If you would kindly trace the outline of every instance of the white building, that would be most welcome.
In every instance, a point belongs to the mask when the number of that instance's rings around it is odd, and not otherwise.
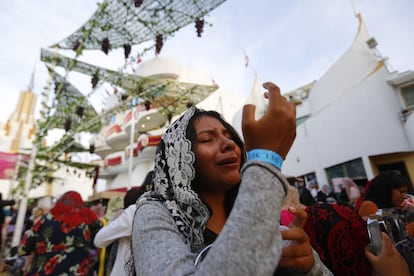
[[[414,183],[414,71],[400,73],[388,71],[386,59],[377,52],[375,39],[369,35],[361,15],[358,15],[359,27],[355,38],[351,46],[326,72],[319,80],[286,94],[293,101],[297,101],[297,137],[283,165],[282,173],[297,177],[303,176],[306,182],[316,178],[320,186],[332,183],[332,178],[348,176],[358,183],[363,185],[380,171],[389,170],[398,170]]]
[[[130,188],[140,186],[148,173],[154,167],[155,150],[161,138],[161,134],[169,123],[168,118],[150,105],[148,110],[142,103],[132,109],[113,115],[109,121],[105,122],[99,134],[90,141],[95,147],[95,153],[102,159],[95,162],[100,166],[99,173],[100,180],[105,180],[104,191],[124,191]],[[172,57],[158,57],[142,63],[135,72],[138,76],[156,78],[169,79],[183,83],[199,85],[212,85],[212,77],[188,68]],[[228,121],[232,121],[234,115],[245,100],[239,96],[225,92],[218,88],[202,101],[194,104],[200,108],[211,110],[218,110]],[[120,100],[119,95],[113,94],[107,100],[105,109],[118,105]],[[130,160],[131,152],[134,157]]]
[[[414,183],[414,72],[390,72],[387,66],[387,60],[381,56],[376,48],[376,41],[369,34],[360,15],[358,15],[359,25],[356,36],[351,46],[327,71],[319,80],[302,86],[284,95],[297,104],[297,137],[283,165],[282,171],[286,176],[303,177],[306,182],[317,180],[321,188],[324,184],[332,185],[335,178],[349,177],[362,186],[380,171],[389,170],[398,170]],[[215,109],[224,113],[225,118],[241,133],[241,107],[246,102],[257,104],[256,117],[261,116],[267,105],[263,99],[261,83],[257,77],[247,100],[224,93],[218,89],[209,98],[196,105],[208,109]],[[157,58],[141,66],[138,74],[146,76],[177,76],[180,81],[204,84],[211,82],[211,78],[191,73],[173,59]],[[138,145],[141,149],[141,157],[135,160],[132,176],[134,186],[140,185],[149,169],[152,169],[156,142],[150,148],[142,145],[151,145],[151,136],[154,142],[159,138],[163,128],[148,131],[148,134],[138,138]],[[128,143],[124,142],[120,151],[106,155],[103,162],[113,161],[114,156],[123,164],[104,168],[100,174],[107,179],[107,189],[125,188],[128,178],[128,168],[125,147]]]

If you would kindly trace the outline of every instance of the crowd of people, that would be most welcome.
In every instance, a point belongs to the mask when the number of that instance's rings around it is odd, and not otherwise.
[[[319,188],[317,181],[312,182],[309,189],[302,183],[291,183],[281,172],[282,164],[296,136],[296,107],[284,98],[275,84],[268,82],[263,85],[266,90],[264,95],[268,100],[268,109],[261,118],[256,119],[254,105],[246,105],[243,110],[242,120],[243,140],[236,131],[218,112],[202,110],[192,106],[180,117],[168,126],[157,149],[154,169],[149,173],[140,190],[130,190],[125,195],[123,208],[107,221],[103,221],[104,213],[86,206],[77,192],[71,191],[62,195],[51,209],[38,217],[25,232],[17,253],[25,258],[24,275],[245,275],[377,275],[412,275],[414,271],[410,259],[410,251],[395,243],[395,235],[381,229],[381,250],[375,254],[370,251],[371,238],[367,229],[368,220],[392,211],[404,225],[400,236],[409,246],[414,234],[414,220],[409,221],[413,208],[407,201],[407,192],[411,189],[409,182],[396,172],[381,172],[361,190],[351,179],[345,177],[339,193],[334,193],[328,184]]]

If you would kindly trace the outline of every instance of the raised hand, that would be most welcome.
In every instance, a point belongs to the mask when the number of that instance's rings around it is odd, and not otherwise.
[[[287,101],[286,98],[281,95],[279,87],[270,82],[266,82],[262,86],[269,91],[264,94],[264,96],[269,99],[268,111],[258,120],[255,120],[255,106],[250,104],[245,105],[243,109],[242,124],[243,134],[246,148],[248,151],[254,149],[264,149],[271,150],[279,154],[284,160],[296,136],[296,108],[294,104]]]

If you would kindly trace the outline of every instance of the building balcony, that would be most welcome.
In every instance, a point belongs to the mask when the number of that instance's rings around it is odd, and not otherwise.
[[[401,121],[403,122],[403,127],[405,132],[407,136],[408,141],[412,149],[414,149],[414,105],[411,105],[406,109],[402,111],[399,113]]]
[[[414,112],[414,105],[411,105],[409,106],[401,111],[400,111],[398,115],[399,115],[401,121],[405,123],[407,121],[408,117],[412,115]]]

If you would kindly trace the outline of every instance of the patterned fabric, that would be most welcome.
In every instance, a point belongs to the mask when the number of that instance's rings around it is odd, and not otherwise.
[[[83,201],[79,193],[73,191],[69,191],[62,195],[50,211],[53,216],[55,220],[62,223],[62,230],[63,232],[67,231],[68,232],[80,225],[85,223],[90,225],[97,218],[93,211],[85,206]]]
[[[18,252],[20,256],[34,254],[33,260],[29,268],[28,275],[94,275],[91,268],[92,262],[90,252],[93,240],[92,236],[100,226],[99,221],[94,214],[85,208],[79,194],[71,192],[69,194],[65,194],[56,204],[54,208],[50,212],[43,216],[35,223],[31,229],[26,232],[19,247]],[[70,218],[66,218],[56,211],[62,211],[64,214],[73,216]],[[84,215],[84,222],[80,222],[80,215]],[[58,219],[54,216],[57,215]]]
[[[353,209],[346,205],[324,203],[320,203],[307,207],[308,218],[304,228],[310,239],[312,247],[316,250],[319,255],[322,262],[332,271],[334,275],[372,275],[372,268],[364,253],[364,249],[370,241],[367,230],[365,221],[355,213]]]
[[[164,132],[160,143],[157,149],[154,171],[154,190],[143,195],[138,202],[139,207],[145,200],[154,200],[161,201],[171,213],[174,220],[179,230],[184,236],[186,243],[189,244],[194,252],[199,250],[204,246],[203,235],[205,226],[209,218],[209,210],[196,193],[191,189],[191,183],[195,176],[195,156],[192,150],[190,140],[186,138],[187,127],[190,120],[198,110],[196,107],[192,106]]]

